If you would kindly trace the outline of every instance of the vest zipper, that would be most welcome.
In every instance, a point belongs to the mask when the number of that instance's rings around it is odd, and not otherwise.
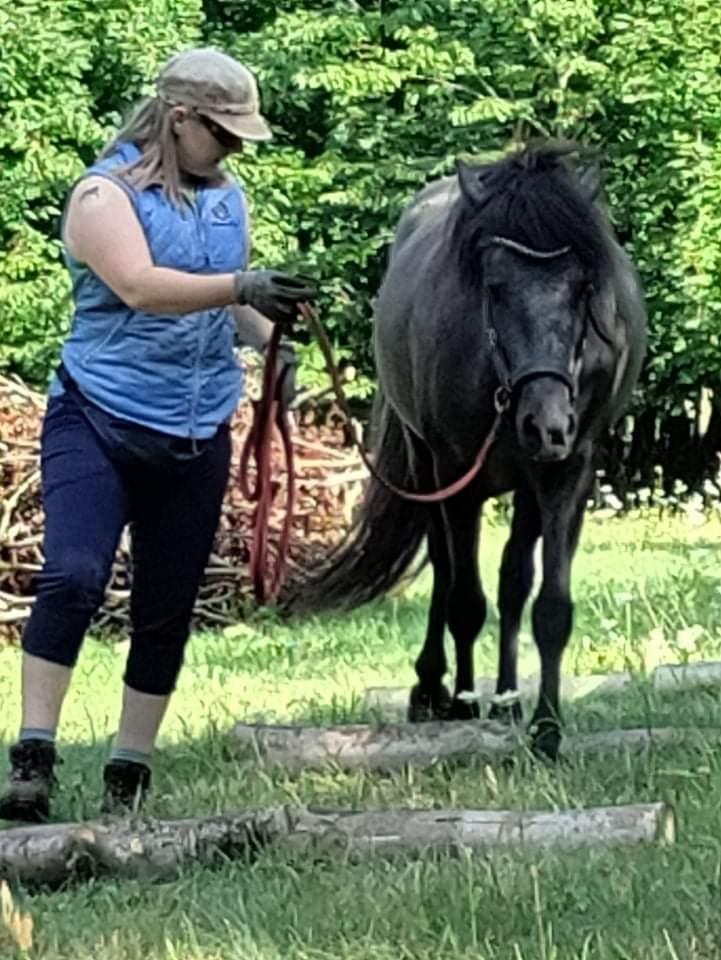
[[[201,388],[200,377],[201,360],[205,347],[206,320],[205,311],[200,311],[203,319],[198,328],[196,357],[193,374],[191,397],[191,412],[190,435],[193,453],[197,453],[197,424],[198,408]],[[196,236],[196,241],[202,245],[206,242],[200,216],[200,209],[197,192],[193,190],[189,197],[189,203],[194,220]]]
[[[196,434],[198,409],[201,389],[200,377],[201,365],[201,361],[205,348],[207,329],[207,316],[203,313],[201,322],[198,329],[197,348],[193,380],[191,415],[191,429],[190,433],[193,444],[193,452],[197,452],[196,444],[197,432]]]

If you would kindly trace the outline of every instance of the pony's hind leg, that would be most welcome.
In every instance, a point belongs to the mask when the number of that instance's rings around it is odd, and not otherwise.
[[[418,718],[419,708],[431,700],[431,715],[438,719],[470,719],[479,717],[479,705],[472,700],[464,700],[462,693],[474,693],[473,646],[486,618],[486,601],[481,587],[478,564],[480,497],[477,490],[477,482],[473,482],[469,487],[433,509],[429,542],[429,549],[434,571],[433,590],[425,645],[416,664],[419,680],[411,695],[411,716]],[[444,630],[446,622],[454,639],[456,658],[456,674],[453,700],[440,680],[448,668],[443,647]]]
[[[419,681],[411,692],[408,717],[412,721],[435,719],[469,719],[480,716],[477,702],[463,700],[460,694],[474,692],[473,659],[473,644],[485,621],[486,603],[481,587],[478,564],[479,520],[481,502],[477,477],[469,486],[448,500],[431,507],[428,538],[429,554],[433,568],[433,587],[425,643],[415,665]],[[442,680],[448,668],[444,647],[444,636],[446,623],[454,639],[456,656],[456,675],[454,695],[452,699]],[[447,482],[436,467],[434,471],[437,486]]]
[[[540,513],[535,495],[531,490],[522,488],[515,491],[510,535],[503,552],[499,577],[498,602],[500,617],[500,643],[496,698],[489,711],[489,717],[510,723],[522,720],[522,709],[519,699],[504,698],[503,694],[517,692],[517,669],[518,639],[523,610],[533,585],[534,571],[534,548],[541,531]]]
[[[479,550],[481,502],[476,485],[472,484],[467,490],[460,493],[444,506],[444,512],[452,575],[452,584],[448,602],[447,623],[454,640],[456,657],[456,673],[452,712],[452,719],[474,719],[480,717],[480,708],[475,700],[463,700],[463,693],[474,693],[473,647],[486,619],[487,606],[481,583],[479,567]]]
[[[451,697],[442,680],[447,670],[447,662],[444,647],[444,639],[447,606],[451,574],[441,507],[432,507],[428,535],[428,549],[433,571],[433,585],[424,645],[414,665],[419,682],[411,690],[408,712],[408,721],[417,722],[451,718]]]

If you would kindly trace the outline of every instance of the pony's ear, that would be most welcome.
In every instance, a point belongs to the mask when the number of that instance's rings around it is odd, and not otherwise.
[[[600,167],[597,162],[592,162],[578,169],[578,179],[581,189],[589,202],[594,203],[600,198],[603,182]]]
[[[486,192],[483,184],[482,175],[482,169],[469,164],[459,159],[456,161],[457,169],[457,175],[462,193],[474,204],[478,204],[482,202],[485,197]]]

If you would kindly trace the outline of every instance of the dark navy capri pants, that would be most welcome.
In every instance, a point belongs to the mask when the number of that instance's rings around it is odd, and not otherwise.
[[[44,546],[45,564],[36,581],[37,597],[23,635],[23,649],[31,655],[72,668],[92,618],[102,604],[122,531],[130,523],[132,550],[132,578],[130,604],[131,640],[124,678],[126,685],[144,694],[167,695],[173,691],[183,660],[195,599],[212,546],[228,478],[231,442],[227,425],[223,425],[197,458],[184,462],[176,469],[162,469],[144,462],[122,461],[112,457],[74,399],[66,393],[49,399],[41,436],[42,497],[45,514]]]

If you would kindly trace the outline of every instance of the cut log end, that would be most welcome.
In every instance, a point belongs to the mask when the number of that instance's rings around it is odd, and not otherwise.
[[[675,843],[676,839],[676,819],[673,810],[670,806],[663,804],[662,808],[659,812],[657,830],[655,838],[658,843],[662,845],[671,845]]]

